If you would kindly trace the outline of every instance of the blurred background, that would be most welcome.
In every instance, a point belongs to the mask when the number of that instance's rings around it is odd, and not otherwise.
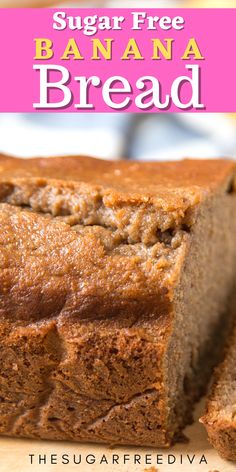
[[[119,113],[113,114],[53,113],[47,114],[0,114],[0,152],[26,157],[71,154],[86,154],[109,159],[117,159],[122,158],[144,160],[154,160],[179,159],[183,157],[218,157],[223,156],[236,157],[236,115],[202,113],[196,114],[127,114]],[[236,0],[80,0],[75,1],[31,0],[0,0],[0,7],[42,7],[49,6],[96,7],[133,7],[138,8],[159,7],[236,7]]]

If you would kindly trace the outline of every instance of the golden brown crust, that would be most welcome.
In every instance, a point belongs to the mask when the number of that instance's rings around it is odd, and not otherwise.
[[[152,244],[158,240],[157,235],[158,229],[162,232],[183,227],[189,227],[194,223],[198,206],[205,199],[214,191],[231,190],[236,184],[232,177],[236,165],[231,161],[223,160],[188,160],[176,162],[151,163],[111,162],[82,157],[50,158],[24,160],[0,156],[0,199],[14,205],[30,206],[33,210],[52,214],[53,216],[68,215],[74,216],[75,221],[84,225],[92,225],[96,224],[118,230],[122,237],[131,243],[142,242],[146,244]]]
[[[236,384],[236,324],[235,320],[236,310],[236,294],[234,294],[231,306],[231,314],[232,318],[231,327],[231,334],[228,336],[224,359],[216,368],[214,374],[213,383],[210,394],[207,401],[206,410],[205,414],[200,420],[206,428],[211,443],[217,450],[222,457],[226,459],[236,461]]]
[[[236,461],[236,426],[231,424],[223,423],[218,423],[216,420],[216,423],[208,423],[208,421],[204,416],[202,421],[205,425],[210,441],[213,446],[223,458],[229,460]]]
[[[158,196],[158,189],[164,193],[164,191],[172,191],[177,197],[179,188],[183,188],[195,191],[198,187],[203,190],[213,189],[223,182],[235,167],[234,161],[220,159],[214,160],[192,159],[188,159],[172,162],[139,162],[119,161],[117,162],[80,156],[76,157],[72,156],[44,158],[23,159],[13,158],[8,156],[0,155],[1,171],[3,178],[39,178],[54,179],[73,182],[78,181],[100,186],[107,188],[112,188],[118,192],[124,192],[129,196],[136,193],[142,198],[147,195]]]

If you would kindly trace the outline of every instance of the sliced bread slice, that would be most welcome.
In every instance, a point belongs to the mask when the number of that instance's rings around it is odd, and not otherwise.
[[[221,456],[229,460],[236,460],[236,319],[235,320],[233,330],[228,342],[224,361],[220,363],[215,372],[212,390],[208,399],[206,413],[200,420],[206,427],[211,444],[215,447]],[[236,318],[236,296],[233,306],[234,313]]]

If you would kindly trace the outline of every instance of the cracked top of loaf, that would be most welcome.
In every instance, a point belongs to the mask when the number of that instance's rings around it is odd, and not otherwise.
[[[0,199],[6,198],[9,203],[20,206],[30,206],[33,210],[51,214],[55,216],[67,216],[76,215],[78,221],[85,225],[97,224],[103,226],[127,231],[127,238],[131,243],[141,241],[147,244],[152,244],[155,240],[154,232],[158,229],[162,232],[184,225],[191,226],[193,219],[193,210],[208,194],[219,186],[231,190],[236,186],[236,179],[232,180],[232,175],[235,170],[235,162],[224,160],[186,160],[175,162],[142,163],[122,161],[118,162],[112,162],[85,157],[61,157],[24,160],[0,155]]]
[[[172,290],[179,277],[189,242],[191,227],[194,223],[200,203],[214,192],[230,192],[235,190],[235,163],[225,160],[191,160],[163,163],[110,162],[84,157],[59,157],[26,160],[0,156],[0,312],[9,318],[28,319],[55,316],[59,313],[74,315],[84,318],[122,315],[138,316],[139,311],[151,313],[157,305],[159,314],[166,312],[173,295]]]

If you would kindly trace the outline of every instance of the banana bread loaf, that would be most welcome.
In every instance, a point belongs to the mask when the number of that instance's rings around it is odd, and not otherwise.
[[[233,308],[233,313],[235,321],[231,336],[229,338],[224,361],[219,365],[215,371],[212,389],[207,404],[206,414],[200,420],[205,426],[209,436],[209,440],[223,458],[236,461],[236,287]]]
[[[227,302],[233,287],[236,269],[236,226],[235,163],[226,160],[204,161],[192,160],[164,163],[109,162],[83,157],[72,157],[24,160],[1,156],[0,162],[0,435],[140,445],[168,446],[179,436],[182,429],[191,419],[191,408],[205,386],[214,361],[216,340],[222,325]]]

